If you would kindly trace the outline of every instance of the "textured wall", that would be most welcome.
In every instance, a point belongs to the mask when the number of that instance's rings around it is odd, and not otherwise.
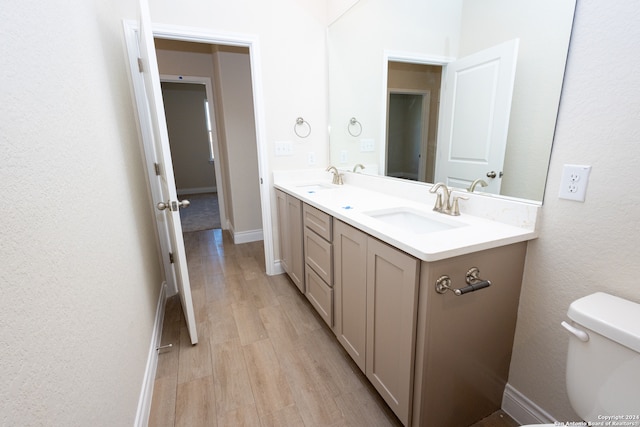
[[[640,8],[636,0],[605,2],[594,0],[579,0],[576,15],[541,221],[540,238],[529,245],[514,351],[509,380],[510,384],[560,421],[577,419],[570,406],[565,390],[565,362],[568,336],[560,326],[571,301],[597,291],[605,291],[640,303],[637,260],[639,255],[640,229],[637,224],[640,217],[640,194],[635,187],[640,165],[640,58],[637,51],[640,44]],[[585,203],[558,200],[561,170],[564,163],[593,165]]]
[[[162,279],[136,128],[125,59],[121,18],[137,16],[136,2],[123,1],[71,0],[46,2],[28,0],[17,2],[2,2],[0,21],[0,180],[3,202],[0,208],[0,388],[0,426],[56,425],[65,426],[131,425],[134,420],[151,337],[156,304]]]

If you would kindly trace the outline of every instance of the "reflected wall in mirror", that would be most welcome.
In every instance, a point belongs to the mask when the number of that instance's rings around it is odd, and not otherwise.
[[[396,76],[415,71],[420,67],[443,70],[441,81],[444,89],[446,64],[513,39],[519,39],[519,47],[503,168],[494,180],[500,180],[500,195],[542,202],[576,0],[438,0],[426,2],[419,0],[361,0],[329,26],[330,147],[332,164],[350,170],[355,163],[365,163],[367,173],[377,173],[432,182],[438,157],[438,139],[442,117],[440,88],[417,88],[415,83],[405,84]],[[403,115],[407,121],[415,110],[398,113],[403,97],[413,99],[414,107],[419,103],[417,98],[406,96],[420,93],[429,97],[428,114],[439,118],[426,118],[424,107],[421,112],[426,136],[421,137],[420,149],[414,144],[401,149],[386,144],[388,130],[393,135],[412,135],[411,130],[388,123],[388,113]],[[411,169],[399,172],[392,157],[394,153],[406,159],[410,156]],[[363,131],[355,138],[349,132],[349,119],[356,117]]]

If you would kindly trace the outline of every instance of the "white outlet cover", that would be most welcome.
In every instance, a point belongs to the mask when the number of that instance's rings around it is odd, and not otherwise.
[[[559,198],[569,200],[585,202],[586,192],[591,166],[585,165],[577,165],[565,164],[563,168],[559,194]]]

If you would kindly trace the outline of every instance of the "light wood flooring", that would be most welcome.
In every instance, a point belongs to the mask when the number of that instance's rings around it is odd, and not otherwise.
[[[190,344],[178,297],[172,297],[167,302],[161,344],[173,344],[172,348],[160,351],[151,407],[149,426],[260,426],[397,426],[401,424],[339,344],[331,331],[286,275],[270,276],[265,275],[263,242],[233,245],[227,232],[218,229],[184,234],[199,340],[195,347]],[[478,427],[512,427],[518,425],[502,413],[496,413],[473,426]]]

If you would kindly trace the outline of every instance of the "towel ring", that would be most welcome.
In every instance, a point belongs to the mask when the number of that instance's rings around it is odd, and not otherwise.
[[[352,117],[349,122],[348,126],[347,127],[348,132],[351,136],[356,137],[360,136],[362,132],[362,126],[360,122],[354,117]],[[351,131],[351,127],[357,125],[358,125],[359,129],[356,134]]]
[[[301,117],[298,117],[294,126],[294,132],[297,136],[301,138],[305,138],[309,136],[311,132],[311,128],[310,124]],[[305,123],[308,128],[308,130],[306,134],[302,135],[298,132],[298,126],[300,126],[304,125]]]

